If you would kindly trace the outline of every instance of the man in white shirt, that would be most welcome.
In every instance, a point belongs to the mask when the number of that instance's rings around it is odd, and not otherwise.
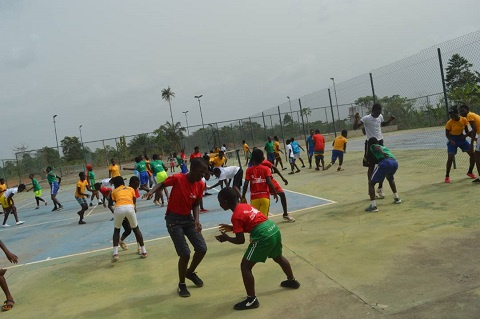
[[[25,184],[20,184],[18,187],[7,189],[2,197],[2,201],[1,203],[5,213],[3,222],[2,227],[10,227],[10,225],[6,224],[8,218],[10,213],[13,213],[14,216],[16,221],[16,225],[20,225],[24,223],[24,221],[20,221],[18,218],[17,211],[13,200],[13,196],[19,192],[23,192],[26,188]]]
[[[381,129],[381,127],[389,125],[391,121],[395,120],[395,116],[391,115],[388,121],[384,121],[383,115],[381,114],[382,110],[381,104],[377,103],[372,106],[371,114],[365,116],[360,118],[359,112],[355,114],[355,119],[353,127],[355,130],[363,126],[364,132],[366,136],[365,147],[364,166],[368,167],[367,175],[369,183],[374,169],[377,162],[375,156],[370,152],[370,146],[367,141],[372,138],[376,138],[379,144],[383,146],[383,135]],[[379,183],[377,192],[379,198],[384,198],[383,187],[383,183]]]
[[[217,186],[221,186],[223,189],[223,183],[225,183],[225,186],[229,186],[232,179],[233,183],[232,187],[240,198],[241,198],[240,188],[242,187],[243,171],[241,167],[235,166],[229,166],[227,167],[217,167],[213,169],[213,174],[219,181],[214,185],[206,188],[211,189]]]

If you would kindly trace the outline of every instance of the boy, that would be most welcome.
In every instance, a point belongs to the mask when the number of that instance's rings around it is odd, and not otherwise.
[[[187,174],[188,172],[187,166],[186,166],[185,162],[180,155],[177,155],[177,153],[173,153],[174,158],[175,158],[177,163],[177,167],[180,167],[182,175],[183,174]]]
[[[226,158],[224,153],[223,151],[219,151],[218,155],[215,156],[212,160],[213,168],[221,167],[225,166],[227,162],[227,158]]]
[[[343,163],[343,156],[346,151],[347,138],[346,140],[346,138],[348,133],[347,130],[342,130],[341,135],[336,137],[333,142],[332,145],[333,146],[331,162],[325,168],[325,170],[327,170],[335,164],[337,157],[339,160],[339,166],[336,171],[343,171],[343,168],[341,167]]]
[[[295,141],[294,137],[291,137],[290,140],[290,144],[291,144],[295,159],[297,160],[298,158],[302,164],[302,168],[305,168],[304,162],[302,158],[300,156],[301,150],[305,151],[301,145],[296,141]],[[299,171],[298,169],[298,171],[297,174]]]
[[[87,180],[91,190],[92,194],[91,193],[90,203],[90,207],[94,206],[93,205],[93,200],[96,196],[98,205],[102,204],[100,201],[98,192],[98,188],[97,190],[94,185],[96,184],[95,178],[95,174],[93,171],[93,167],[91,164],[87,164],[86,167],[87,171],[87,175],[88,179]]]
[[[9,290],[6,280],[4,276],[7,270],[5,269],[0,269],[0,285],[2,289],[5,294],[6,298],[2,307],[3,312],[4,311],[8,311],[12,309],[14,307],[15,303],[14,299]],[[15,254],[11,253],[1,240],[0,241],[0,247],[3,251],[10,262],[15,264],[18,262],[18,258]]]
[[[79,175],[79,180],[76,185],[75,192],[75,198],[81,207],[81,210],[77,212],[80,218],[78,224],[84,224],[87,222],[83,221],[85,212],[88,208],[87,199],[84,197],[88,196],[85,192],[87,188],[90,192],[92,191],[90,185],[88,185],[88,181],[86,179],[86,175],[84,172],[80,172]]]
[[[143,156],[138,156],[134,158],[136,163],[134,168],[123,168],[124,170],[128,170],[137,171],[139,175],[138,176],[140,180],[140,189],[148,192],[150,190],[148,186],[149,180],[149,176],[147,170],[147,163],[144,161]]]
[[[375,197],[375,183],[383,183],[385,177],[389,183],[391,189],[394,194],[394,204],[400,204],[401,200],[397,192],[396,185],[394,179],[394,175],[398,168],[398,164],[390,150],[383,146],[379,144],[377,138],[371,138],[368,142],[370,146],[370,151],[375,158],[378,163],[377,167],[373,171],[369,185],[369,194],[371,202],[370,206],[365,209],[365,211],[370,212],[378,212]]]
[[[4,178],[0,178],[0,203],[4,202],[3,201],[4,193],[7,189],[7,186]],[[4,209],[3,212],[0,212],[1,213],[5,213]]]
[[[122,225],[124,231],[121,236],[119,243],[120,247],[124,250],[128,250],[128,247],[124,241],[131,233],[132,229],[129,222],[127,218],[124,218]],[[129,181],[129,187],[131,187],[135,192],[135,199],[141,198],[140,197],[140,193],[139,195],[138,189],[140,185],[140,181],[138,177],[136,176],[131,176],[130,180]],[[139,255],[141,255],[142,251],[140,247],[140,245],[137,241],[137,250]],[[135,207],[135,212],[136,210],[136,205]]]
[[[314,149],[314,145],[313,140],[312,138],[314,134],[314,130],[312,129],[311,128],[309,137],[306,140],[306,144],[307,148],[309,165],[309,169],[313,168],[312,167],[312,161]]]
[[[252,153],[251,162],[254,164],[246,170],[245,181],[242,194],[242,202],[246,203],[245,195],[250,184],[250,204],[261,212],[267,217],[268,217],[270,202],[270,195],[271,193],[277,203],[278,197],[271,179],[271,170],[265,166],[261,164],[264,159],[263,152],[259,149],[255,149]]]
[[[447,145],[448,156],[447,160],[446,169],[445,183],[450,183],[450,179],[449,175],[454,158],[457,152],[457,148],[461,148],[462,152],[467,152],[470,157],[470,163],[474,162],[474,155],[470,151],[470,145],[466,138],[470,133],[467,126],[469,124],[467,119],[459,116],[459,110],[455,107],[450,107],[449,112],[450,120],[446,123],[445,128],[445,133],[448,140]],[[467,134],[463,135],[464,129]]]
[[[245,166],[247,166],[250,158],[250,153],[251,153],[248,145],[244,139],[242,142],[245,158],[246,162]]]
[[[155,185],[161,183],[166,180],[168,176],[166,172],[166,168],[167,169],[161,160],[158,154],[153,154],[153,160],[150,164],[151,168],[153,172],[153,177],[155,180]],[[154,204],[164,207],[164,200],[163,195],[161,192],[159,194],[155,193]],[[168,201],[169,193],[168,195],[168,190],[165,187],[164,191],[166,197]],[[161,199],[161,204],[159,203],[158,199]]]
[[[274,164],[275,159],[274,150],[274,145],[271,137],[269,135],[267,138],[267,142],[265,143],[264,150],[266,151],[267,155],[267,160]]]
[[[286,147],[287,157],[288,157],[291,168],[291,172],[287,174],[292,175],[295,173],[294,169],[296,166],[297,170],[297,173],[301,171],[299,169],[295,162],[296,161],[294,155],[292,147],[290,141],[290,139],[287,139],[286,142]]]
[[[236,166],[231,166],[227,167],[217,167],[213,169],[213,174],[219,181],[215,184],[211,186],[207,187],[207,189],[211,189],[217,186],[221,186],[223,189],[223,182],[227,187],[227,179],[229,184],[230,180],[233,180],[233,188],[237,193],[239,199],[241,196],[240,189],[242,185],[243,173],[243,168]]]
[[[280,150],[280,145],[278,136],[274,136],[274,146],[275,166],[278,166],[279,163],[282,168],[282,170],[286,170],[288,168],[284,168],[280,154],[280,153],[284,153]]]
[[[114,208],[113,202],[110,195],[112,190],[111,185],[111,180],[113,180],[109,178],[101,180],[101,183],[97,183],[93,186],[102,194],[102,202],[104,207],[109,209],[113,214],[114,212],[113,206]],[[107,203],[108,201],[108,205],[107,207]]]
[[[470,178],[475,179],[471,182],[480,183],[480,178],[477,178],[473,172],[473,169],[476,164],[478,174],[480,175],[480,115],[470,111],[468,105],[464,104],[459,107],[459,112],[460,116],[465,117],[469,123],[471,128],[471,138],[470,153],[473,153],[473,157],[470,158],[470,165],[467,174]],[[477,141],[474,148],[474,143],[475,139]]]
[[[8,189],[4,192],[4,196],[2,198],[2,206],[5,212],[4,218],[3,222],[2,227],[10,227],[10,225],[6,224],[8,218],[10,213],[13,213],[14,217],[16,221],[16,225],[20,225],[24,223],[25,222],[18,219],[17,210],[13,200],[13,196],[19,192],[23,192],[26,188],[24,184],[19,184],[18,187],[14,188],[10,188]]]
[[[170,167],[170,171],[171,173],[175,172],[175,166],[176,160],[171,153],[169,157],[168,156],[168,160]]]
[[[122,177],[117,175],[112,181],[115,188],[111,194],[112,200],[115,202],[114,217],[113,250],[112,263],[119,261],[118,248],[120,237],[120,229],[125,218],[126,218],[135,235],[136,239],[140,246],[141,254],[141,258],[147,258],[148,256],[146,249],[144,245],[143,236],[138,226],[135,209],[136,198],[134,189],[125,185]]]
[[[27,190],[27,192],[33,189],[35,196],[36,204],[36,208],[34,209],[39,209],[39,205],[40,201],[44,202],[45,205],[47,205],[47,202],[42,198],[41,197],[42,193],[42,189],[38,181],[34,178],[34,174],[32,173],[28,175],[30,176],[29,177],[32,181],[32,186],[31,188]]]
[[[194,147],[194,151],[195,152],[191,153],[190,157],[190,161],[191,161],[195,158],[200,157],[202,157],[202,155],[200,151],[199,152],[199,147],[197,146]]]
[[[226,210],[230,209],[233,213],[231,219],[232,225],[220,224],[219,229],[222,234],[215,237],[221,243],[227,241],[239,245],[245,243],[245,237],[244,233],[250,233],[250,243],[243,257],[241,264],[241,268],[242,276],[247,296],[245,300],[234,305],[234,310],[244,310],[258,308],[260,304],[256,297],[254,276],[252,270],[257,262],[265,262],[267,258],[271,258],[280,266],[287,277],[287,280],[280,282],[282,287],[297,289],[301,286],[295,278],[289,262],[282,254],[282,244],[280,231],[275,223],[270,220],[253,207],[244,203],[238,203],[236,193],[233,189],[227,187],[221,190],[218,195],[218,200],[222,209]],[[235,237],[231,237],[225,233],[233,230]]]
[[[201,233],[202,226],[199,220],[199,203],[206,185],[202,181],[202,179],[208,171],[207,162],[201,158],[196,158],[191,161],[190,172],[186,174],[175,174],[169,177],[162,183],[158,184],[151,190],[147,193],[147,200],[156,192],[160,192],[165,187],[172,186],[172,187],[165,217],[167,229],[174,244],[179,259],[178,264],[178,274],[179,278],[178,291],[179,296],[184,297],[190,297],[190,293],[187,288],[185,282],[185,278],[189,279],[198,287],[203,287],[203,282],[194,272],[206,254],[207,248],[205,241]],[[187,237],[193,246],[195,251],[189,268],[188,264],[190,257],[190,250],[186,241],[185,237]],[[193,209],[193,217],[191,212]]]
[[[63,209],[63,207],[60,203],[56,198],[56,196],[58,192],[62,178],[56,175],[53,171],[52,167],[48,166],[46,169],[47,175],[47,180],[50,186],[51,192],[51,198],[54,205],[54,209],[53,207],[52,212],[54,211],[58,211]]]
[[[109,169],[109,178],[114,178],[112,177],[120,176],[120,169],[119,165],[116,164],[116,160],[113,158],[109,161],[111,161],[111,164],[108,169]]]
[[[314,144],[313,150],[313,154],[315,158],[315,162],[316,166],[315,170],[319,171],[320,169],[320,161],[322,164],[322,169],[323,171],[325,166],[324,163],[324,153],[325,141],[324,136],[320,134],[320,130],[316,128],[315,133],[312,137],[312,140]]]

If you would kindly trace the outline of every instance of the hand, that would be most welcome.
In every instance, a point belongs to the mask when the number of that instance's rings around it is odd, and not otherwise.
[[[284,184],[287,185],[288,185],[288,180],[284,179],[283,180]]]
[[[229,236],[223,232],[221,232],[221,235],[218,235],[214,237],[218,240],[218,241],[222,243],[223,242],[227,241]]]
[[[359,119],[361,118],[359,113],[357,112],[354,117],[355,121],[361,120]]]
[[[233,231],[233,227],[232,225],[224,224],[219,224],[218,227],[219,231],[223,233],[225,232],[229,232]]]
[[[142,194],[142,199],[145,199],[150,200],[152,198],[153,194],[147,193],[143,195]]]
[[[279,202],[278,201],[278,196],[276,192],[273,194],[274,200],[275,198],[275,203]]]
[[[199,221],[195,221],[195,228],[198,233],[200,233],[202,230],[202,226],[200,222]]]
[[[14,254],[8,251],[6,254],[7,259],[12,263],[16,264],[18,260],[18,257]]]

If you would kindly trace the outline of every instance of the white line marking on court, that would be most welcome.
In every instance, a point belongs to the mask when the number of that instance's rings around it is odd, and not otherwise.
[[[32,227],[42,225],[48,224],[55,223],[63,221],[69,221],[67,220],[78,219],[75,217],[71,218],[56,220],[47,222],[32,224],[24,224],[18,227],[13,227],[3,228],[2,231],[14,230],[16,229]]]
[[[98,203],[97,203],[86,216],[87,217],[91,214],[98,205]]]
[[[328,201],[332,203],[337,203],[337,202],[327,199],[320,197],[307,194],[303,193],[301,193],[285,189],[284,190],[286,191],[297,194],[302,195],[309,197],[310,197],[323,200]]]

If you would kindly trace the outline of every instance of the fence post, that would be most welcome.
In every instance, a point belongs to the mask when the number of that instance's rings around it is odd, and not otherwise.
[[[439,65],[440,67],[442,84],[444,97],[446,109],[446,114],[448,120],[449,118],[448,111],[449,109],[447,91],[445,81],[443,64],[440,47],[439,49],[438,47],[437,50],[439,61]]]
[[[328,124],[328,120],[327,107],[324,107],[325,116],[326,124]]]
[[[302,122],[303,131],[304,137],[305,142],[307,138],[306,136],[305,123],[304,124],[303,109],[301,103],[301,99],[299,98],[298,100],[300,109],[300,113]]]
[[[253,129],[251,118],[252,117],[249,117],[250,127],[250,131],[253,144],[254,148],[255,146],[255,142],[254,138]]]
[[[262,112],[262,117],[263,121],[264,129],[265,140],[267,140],[267,134],[266,125],[265,121],[264,112]]]
[[[240,118],[239,123],[239,125],[242,136],[242,140],[246,140],[245,138],[244,129],[243,131],[243,126],[242,122],[243,122]],[[242,146],[243,148],[243,145]]]
[[[369,73],[369,74],[371,85],[373,97],[373,102],[375,105],[376,101],[376,98],[374,86],[372,73]]]
[[[280,121],[280,125],[281,129],[282,139],[284,147],[284,152],[287,165],[289,163],[288,159],[288,155],[286,151],[286,145],[284,135],[283,125],[281,117],[280,108],[281,107],[277,106],[279,119]]]
[[[332,100],[331,95],[330,89],[328,89],[329,100],[330,102],[331,112],[332,116],[333,126],[335,137],[337,136],[336,129],[335,120],[334,116]]]
[[[275,132],[272,119],[272,115],[269,115],[271,124],[272,136],[275,136],[276,135]]]
[[[21,170],[18,159],[18,153],[15,153],[17,168],[18,175],[19,179],[19,185],[21,182]]]

